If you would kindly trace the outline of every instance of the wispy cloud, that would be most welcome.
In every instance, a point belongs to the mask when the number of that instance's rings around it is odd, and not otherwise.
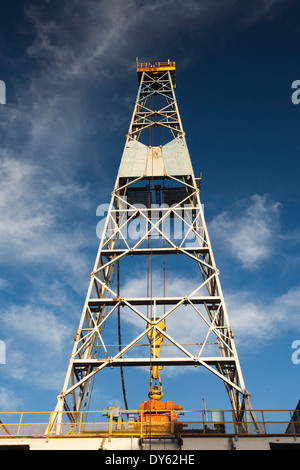
[[[70,334],[70,328],[65,322],[54,315],[49,309],[40,308],[36,305],[28,305],[24,306],[11,306],[4,316],[2,313],[1,320],[2,322],[10,331],[15,332],[18,336],[23,338],[23,344],[26,340],[32,347],[38,347],[42,345],[50,355],[54,356],[60,353],[63,348],[64,342],[66,335]]]
[[[285,0],[256,0],[252,2],[251,8],[247,8],[247,15],[245,15],[243,22],[245,27],[249,27],[253,25],[263,19],[272,20],[275,15],[280,13],[280,8],[286,3]]]
[[[0,159],[0,263],[3,274],[0,280],[0,286],[3,296],[0,311],[1,339],[6,345],[6,363],[3,367],[3,377],[36,385],[36,387],[53,390],[62,383],[65,364],[67,358],[66,347],[71,345],[69,341],[72,337],[72,326],[67,323],[71,317],[70,312],[79,313],[80,309],[75,300],[77,292],[83,293],[85,283],[85,276],[89,271],[88,260],[86,250],[92,239],[82,229],[79,221],[72,219],[73,197],[77,202],[76,208],[81,213],[87,206],[89,200],[87,187],[81,185],[73,179],[66,182],[56,178],[54,172],[31,161],[17,159],[14,152],[4,149]],[[22,400],[20,396],[17,400],[12,400],[9,409],[18,407]],[[60,369],[60,363],[63,359],[64,364]]]
[[[71,346],[70,339],[72,336],[72,328],[67,322],[58,315],[57,309],[53,311],[48,307],[40,307],[37,302],[24,305],[12,305],[4,310],[3,307],[0,311],[1,331],[2,338],[6,339],[6,363],[3,367],[3,376],[23,382],[37,385],[38,387],[50,390],[57,390],[57,385],[62,382],[65,363],[67,356],[66,348]],[[60,376],[60,382],[55,379]]]
[[[22,399],[18,394],[18,397],[14,390],[8,387],[6,387],[2,386],[1,388],[0,386],[0,407],[1,411],[4,410],[9,412],[10,411],[14,411],[18,409],[22,404]]]
[[[281,4],[283,0],[259,0],[248,2],[241,7],[240,2],[236,0],[229,0],[225,4],[215,0],[157,0],[150,2],[135,0],[124,1],[120,0],[87,0],[83,3],[78,0],[64,1],[57,4],[49,19],[47,6],[29,4],[26,9],[26,13],[33,26],[36,38],[27,50],[29,55],[39,60],[41,65],[47,72],[48,78],[55,82],[63,82],[66,78],[106,76],[113,70],[120,72],[125,65],[126,69],[138,53],[149,52],[149,45],[156,54],[159,49],[164,53],[165,41],[170,37],[170,27],[172,30],[172,41],[176,40],[176,34],[188,25],[192,34],[216,22],[229,21],[234,18],[237,24],[243,23],[249,26],[259,21]],[[157,37],[153,32],[153,24],[160,40],[158,49],[157,45]]]
[[[280,203],[271,201],[267,196],[254,195],[248,200],[240,201],[229,211],[225,211],[215,217],[209,224],[212,237],[223,249],[225,254],[226,250],[246,268],[253,269],[259,265],[265,260],[270,257],[276,244],[278,233],[280,209]]]
[[[45,263],[61,271],[65,270],[73,278],[74,273],[81,269],[86,267],[82,251],[87,245],[88,241],[76,221],[71,220],[69,226],[65,224],[66,214],[73,206],[72,199],[76,197],[78,207],[86,208],[88,199],[87,188],[75,183],[63,184],[59,181],[54,179],[54,174],[34,164],[17,160],[6,151],[4,155],[0,162],[0,215],[0,234],[1,242],[0,246],[1,264],[8,265],[18,260],[18,263],[32,263],[41,265]]]
[[[236,292],[226,292],[225,295],[231,323],[236,336],[237,343],[244,348],[251,349],[257,345],[266,342],[270,342],[281,335],[286,332],[292,332],[299,333],[300,329],[299,324],[300,285],[292,288],[282,295],[276,296],[270,300],[256,294],[258,293],[244,290]]]

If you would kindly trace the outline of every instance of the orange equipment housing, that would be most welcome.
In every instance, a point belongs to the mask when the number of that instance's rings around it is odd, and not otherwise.
[[[144,423],[153,425],[158,424],[162,424],[177,423],[179,414],[183,414],[180,405],[174,405],[173,401],[161,402],[157,400],[151,399],[142,403],[139,408],[139,416],[138,421]]]

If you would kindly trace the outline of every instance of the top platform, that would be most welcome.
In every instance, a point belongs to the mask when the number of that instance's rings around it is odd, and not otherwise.
[[[172,83],[174,88],[176,88],[175,74],[176,70],[176,66],[174,61],[158,62],[153,60],[152,62],[141,62],[137,61],[137,71],[139,79],[140,82],[143,71],[150,75],[157,76],[158,76],[166,72],[170,72],[171,73]]]

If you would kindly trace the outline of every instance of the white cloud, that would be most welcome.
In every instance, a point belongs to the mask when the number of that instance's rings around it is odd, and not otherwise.
[[[53,214],[48,212],[48,205],[41,202],[43,195],[37,196],[35,183],[41,188],[38,184],[39,178],[37,168],[30,164],[18,161],[6,153],[6,154],[0,161],[0,211],[1,215],[0,224],[1,243],[10,241],[13,237],[16,241],[20,238],[25,239],[32,236],[37,230],[50,225],[53,221]]]
[[[132,62],[138,53],[150,46],[157,52],[157,36],[152,32],[155,23],[155,31],[160,39],[160,51],[164,42],[161,38],[168,39],[172,27],[172,37],[176,39],[176,33],[184,29],[187,33],[187,25],[193,35],[212,23],[231,20],[236,17],[237,25],[242,22],[244,26],[249,26],[259,21],[281,4],[283,0],[258,0],[241,8],[237,0],[227,0],[226,5],[216,0],[158,0],[150,2],[142,2],[138,0],[87,0],[83,3],[79,0],[62,1],[49,18],[47,6],[27,5],[26,13],[35,31],[35,41],[26,49],[30,56],[39,59],[50,80],[57,82],[77,77],[108,76],[110,70],[132,67]]]
[[[78,222],[72,220],[69,226],[63,223],[68,213],[74,206],[73,198],[76,198],[77,208],[87,206],[88,192],[86,188],[73,181],[65,184],[54,178],[52,173],[32,163],[27,163],[17,160],[7,152],[0,161],[0,252],[2,265],[10,265],[16,261],[28,266],[44,264],[44,272],[53,267],[57,269],[60,275],[64,272],[75,285],[83,280],[79,272],[88,272],[88,267],[82,250],[87,247],[88,241]]]
[[[253,2],[252,8],[247,8],[248,10],[247,14],[244,19],[244,26],[249,27],[258,22],[263,18],[272,19],[274,15],[278,14],[278,10],[285,2],[285,0],[257,0]]]
[[[23,306],[13,306],[3,314],[1,316],[2,323],[6,326],[13,335],[15,333],[23,338],[23,342],[27,341],[33,345],[37,346],[42,344],[51,355],[59,354],[63,348],[65,339],[70,333],[70,327],[63,321],[55,315],[49,310],[32,305],[27,305]]]
[[[22,305],[13,305],[0,311],[1,330],[6,346],[6,363],[3,367],[3,375],[13,379],[37,385],[39,388],[59,391],[67,365],[68,352],[67,349],[71,348],[71,343],[73,336],[73,325],[68,323],[67,320],[61,318],[57,311],[44,307],[37,306],[37,303]]]
[[[278,236],[278,227],[280,207],[279,203],[270,201],[267,196],[253,195],[250,200],[240,202],[231,210],[225,211],[218,215],[210,222],[209,227],[212,238],[234,257],[246,268],[256,268],[258,265],[271,256]]]
[[[9,283],[6,279],[0,278],[0,290],[6,289],[8,288],[10,284]]]
[[[11,389],[7,387],[0,387],[0,407],[1,411],[4,410],[9,412],[10,411],[16,411],[22,404],[22,400],[20,396],[16,396],[15,392]]]
[[[72,325],[68,324],[63,320],[54,312],[49,309],[32,304],[28,305],[20,306],[15,305],[1,312],[2,333],[8,338],[6,342],[7,346],[6,351],[6,368],[5,372],[15,379],[32,381],[34,376],[40,385],[39,379],[44,380],[43,377],[50,377],[59,369],[59,365],[64,357],[66,352],[66,345],[70,347],[70,340],[72,337]]]
[[[296,286],[285,293],[271,300],[264,299],[253,292],[239,291],[236,293],[230,292],[226,292],[225,298],[231,324],[236,338],[236,342],[242,346],[248,348],[253,348],[256,344],[260,344],[265,341],[271,341],[275,338],[286,332],[300,332],[299,324],[300,286]]]

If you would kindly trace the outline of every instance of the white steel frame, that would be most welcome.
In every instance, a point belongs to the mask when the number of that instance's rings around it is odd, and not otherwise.
[[[149,177],[144,176],[123,178],[117,177],[90,281],[62,391],[58,396],[58,401],[53,417],[53,432],[61,433],[61,415],[63,410],[67,411],[71,422],[76,425],[80,412],[86,409],[92,381],[95,375],[106,367],[155,366],[202,366],[223,381],[237,421],[246,432],[261,432],[262,429],[251,404],[250,397],[245,385],[219,277],[219,271],[216,266],[200,199],[200,191],[193,171],[191,175],[179,175],[163,174],[162,178],[186,190],[171,207],[162,207],[155,213],[147,208],[138,208],[126,197],[131,188],[135,188],[137,184],[149,183]],[[113,286],[112,279],[119,263],[125,256],[147,256],[164,255],[189,257],[199,268],[200,277],[197,288],[179,297],[154,296],[128,298],[125,291],[120,293]],[[170,74],[169,72],[154,75],[148,72],[142,74],[138,93],[125,146],[130,140],[138,140],[145,129],[160,127],[168,128],[173,138],[180,138],[186,144]],[[199,344],[198,355],[190,350],[189,346],[180,343],[166,331],[162,331],[158,325],[179,310],[184,305],[190,305],[207,328],[206,335]],[[116,314],[120,306],[124,306],[144,321],[144,330],[125,345],[119,345],[119,351],[111,357],[103,332],[104,327],[111,316]],[[162,334],[166,340],[178,350],[178,356],[146,357],[134,357],[127,355],[152,329]],[[188,228],[178,247],[165,230],[164,224],[169,217],[179,218]],[[126,227],[136,216],[145,221],[147,231],[137,240],[126,239],[123,234]],[[213,336],[218,344],[219,354],[212,357],[203,355],[207,342]],[[149,104],[149,96],[160,95],[165,101],[161,109],[153,110]],[[145,243],[155,235],[159,236],[164,246],[151,247]],[[187,233],[192,233],[197,243],[191,247],[186,244]],[[188,202],[191,208],[188,218],[182,216],[182,208]],[[151,306],[152,312],[151,319],[143,312],[141,306]],[[164,305],[164,313],[158,317],[155,308],[160,305]],[[103,353],[101,358],[98,354],[99,348]]]

